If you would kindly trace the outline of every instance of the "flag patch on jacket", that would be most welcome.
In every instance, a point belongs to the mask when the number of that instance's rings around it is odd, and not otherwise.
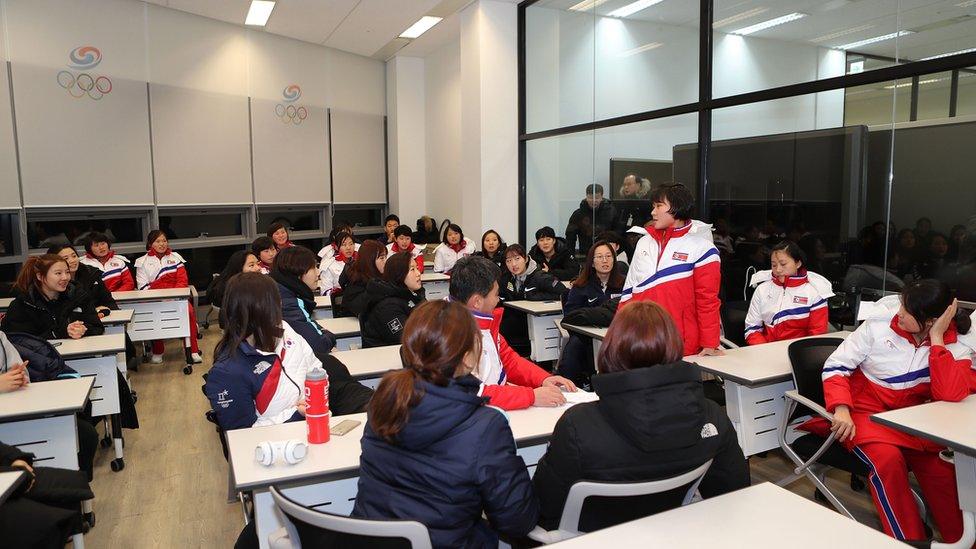
[[[672,259],[678,261],[687,261],[688,259],[688,254],[686,253],[678,252],[674,252],[672,256]]]
[[[806,297],[798,296],[794,296],[793,299],[793,303],[796,304],[800,304],[804,305],[808,304],[808,298]]]

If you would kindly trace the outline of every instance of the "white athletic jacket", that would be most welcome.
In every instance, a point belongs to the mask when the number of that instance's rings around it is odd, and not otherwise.
[[[474,254],[475,250],[475,243],[469,238],[465,237],[456,247],[449,246],[443,242],[436,247],[434,253],[434,271],[443,273],[452,270],[455,264],[460,258]]]

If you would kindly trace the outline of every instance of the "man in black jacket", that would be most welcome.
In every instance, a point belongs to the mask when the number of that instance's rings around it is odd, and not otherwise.
[[[579,274],[580,266],[572,249],[566,245],[565,241],[556,237],[554,230],[547,226],[536,231],[535,237],[537,242],[530,250],[529,255],[540,267],[543,271],[548,272],[562,281],[569,281],[575,279]]]
[[[586,254],[593,242],[594,236],[614,227],[615,208],[609,200],[605,199],[603,186],[599,184],[587,185],[585,190],[586,196],[580,203],[579,207],[570,217],[565,233],[568,247],[573,251],[578,250],[580,254]],[[579,247],[575,248],[578,240]]]

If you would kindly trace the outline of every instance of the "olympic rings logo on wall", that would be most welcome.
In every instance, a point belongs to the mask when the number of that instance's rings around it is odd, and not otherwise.
[[[68,68],[83,72],[76,73],[69,70],[62,70],[57,75],[57,83],[67,91],[69,95],[75,98],[80,98],[87,96],[94,100],[99,100],[113,90],[112,81],[106,76],[95,75],[84,72],[94,68],[102,61],[102,55],[99,49],[93,46],[80,46],[70,51]]]
[[[306,107],[302,105],[296,106],[294,103],[301,97],[302,93],[300,86],[296,84],[290,84],[283,89],[282,94],[283,102],[286,104],[279,103],[275,105],[275,115],[285,124],[289,124],[300,125],[308,116],[308,112]]]

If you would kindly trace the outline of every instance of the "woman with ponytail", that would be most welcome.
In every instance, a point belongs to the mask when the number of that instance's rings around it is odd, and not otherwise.
[[[954,543],[962,536],[962,523],[953,464],[941,458],[942,445],[871,422],[873,414],[934,401],[957,402],[967,397],[974,388],[973,360],[976,355],[976,335],[971,332],[971,317],[961,310],[947,285],[937,280],[926,279],[906,284],[900,295],[861,305],[860,318],[865,320],[826,361],[823,368],[824,392],[827,411],[833,414],[832,430],[838,440],[867,465],[871,490],[885,533],[900,540],[926,540],[925,528],[909,486],[908,469],[914,473],[933,518],[945,542]],[[823,420],[809,422],[805,428],[815,432],[825,427]]]
[[[513,435],[503,412],[485,405],[485,399],[478,396],[480,381],[469,374],[477,367],[481,353],[481,336],[472,316],[462,304],[445,301],[434,301],[421,304],[410,316],[403,333],[401,353],[404,369],[385,375],[368,407],[368,421],[362,443],[358,495],[352,516],[377,519],[417,520],[427,526],[433,547],[497,547],[498,537],[491,527],[508,536],[522,537],[533,528],[539,509],[523,459],[517,456]]]
[[[47,339],[78,339],[86,335],[99,335],[104,333],[104,328],[88,294],[71,281],[71,275],[67,262],[54,253],[28,257],[21,270],[14,285],[15,297],[0,325],[3,331],[9,333],[26,333]]]

